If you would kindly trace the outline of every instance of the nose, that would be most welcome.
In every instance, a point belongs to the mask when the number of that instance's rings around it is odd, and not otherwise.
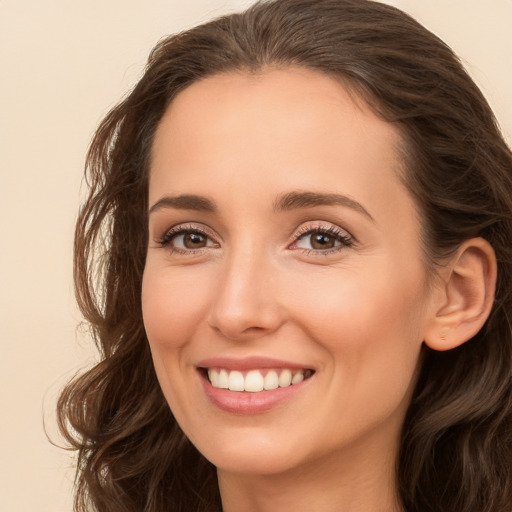
[[[226,338],[237,341],[247,341],[265,336],[278,330],[285,320],[285,311],[278,298],[279,278],[277,270],[270,259],[255,250],[247,250],[234,253],[222,263],[223,267],[216,282],[216,288],[213,292],[214,298],[212,302],[208,317],[209,326]]]

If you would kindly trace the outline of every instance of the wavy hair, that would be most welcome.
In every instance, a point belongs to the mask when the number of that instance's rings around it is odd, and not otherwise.
[[[102,357],[101,362],[69,383],[58,401],[58,421],[67,441],[78,453],[75,505],[77,511],[115,512],[212,511],[221,507],[214,468],[188,441],[176,423],[157,382],[141,315],[141,286],[147,243],[147,195],[149,159],[155,130],[168,105],[178,93],[192,83],[223,71],[260,72],[269,67],[301,66],[334,77],[369,104],[376,114],[396,126],[402,137],[403,178],[421,213],[425,258],[434,273],[437,262],[471,237],[482,236],[492,244],[498,259],[498,282],[493,310],[483,329],[473,339],[451,351],[437,352],[424,348],[422,369],[403,427],[396,467],[397,483],[403,507],[409,512],[510,512],[512,500],[512,336],[509,318],[512,311],[512,156],[489,106],[452,51],[443,42],[399,9],[368,0],[276,0],[259,2],[242,13],[226,16],[162,40],[150,54],[145,73],[131,93],[103,119],[87,154],[86,179],[90,192],[79,214],[75,238],[75,283],[77,300]]]

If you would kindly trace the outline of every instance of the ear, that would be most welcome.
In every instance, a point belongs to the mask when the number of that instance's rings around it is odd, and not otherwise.
[[[482,328],[490,313],[493,305],[497,274],[496,256],[492,247],[487,241],[481,238],[474,238],[463,243],[445,269],[441,273],[439,282],[435,285],[433,312],[427,322],[424,338],[425,344],[434,350],[443,351],[457,347],[472,338]]]

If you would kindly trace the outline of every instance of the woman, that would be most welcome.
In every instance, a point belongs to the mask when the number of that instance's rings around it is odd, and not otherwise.
[[[77,222],[75,262],[77,297],[103,356],[99,364],[67,386],[59,402],[61,426],[72,446],[79,450],[77,510],[170,511],[345,510],[506,512],[511,504],[512,341],[508,315],[511,310],[512,157],[488,105],[449,48],[405,14],[389,6],[364,0],[280,0],[256,4],[244,13],[225,17],[162,41],[151,54],[145,74],[130,95],[109,114],[98,129],[87,159],[90,193]]]

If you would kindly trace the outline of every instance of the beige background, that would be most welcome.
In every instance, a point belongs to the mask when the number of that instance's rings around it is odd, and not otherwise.
[[[73,373],[91,361],[94,356],[86,337],[76,329],[79,319],[73,303],[71,276],[71,254],[73,225],[79,203],[81,174],[85,151],[95,127],[103,115],[134,83],[140,73],[149,50],[161,36],[179,30],[250,3],[236,0],[0,0],[0,338],[2,345],[0,366],[0,511],[13,512],[55,512],[71,510],[72,456],[48,444],[43,431],[43,410],[49,432],[55,432],[53,409],[58,390]],[[391,3],[407,10],[443,38],[459,53],[495,109],[508,140],[512,142],[512,30],[512,0],[396,0]]]

